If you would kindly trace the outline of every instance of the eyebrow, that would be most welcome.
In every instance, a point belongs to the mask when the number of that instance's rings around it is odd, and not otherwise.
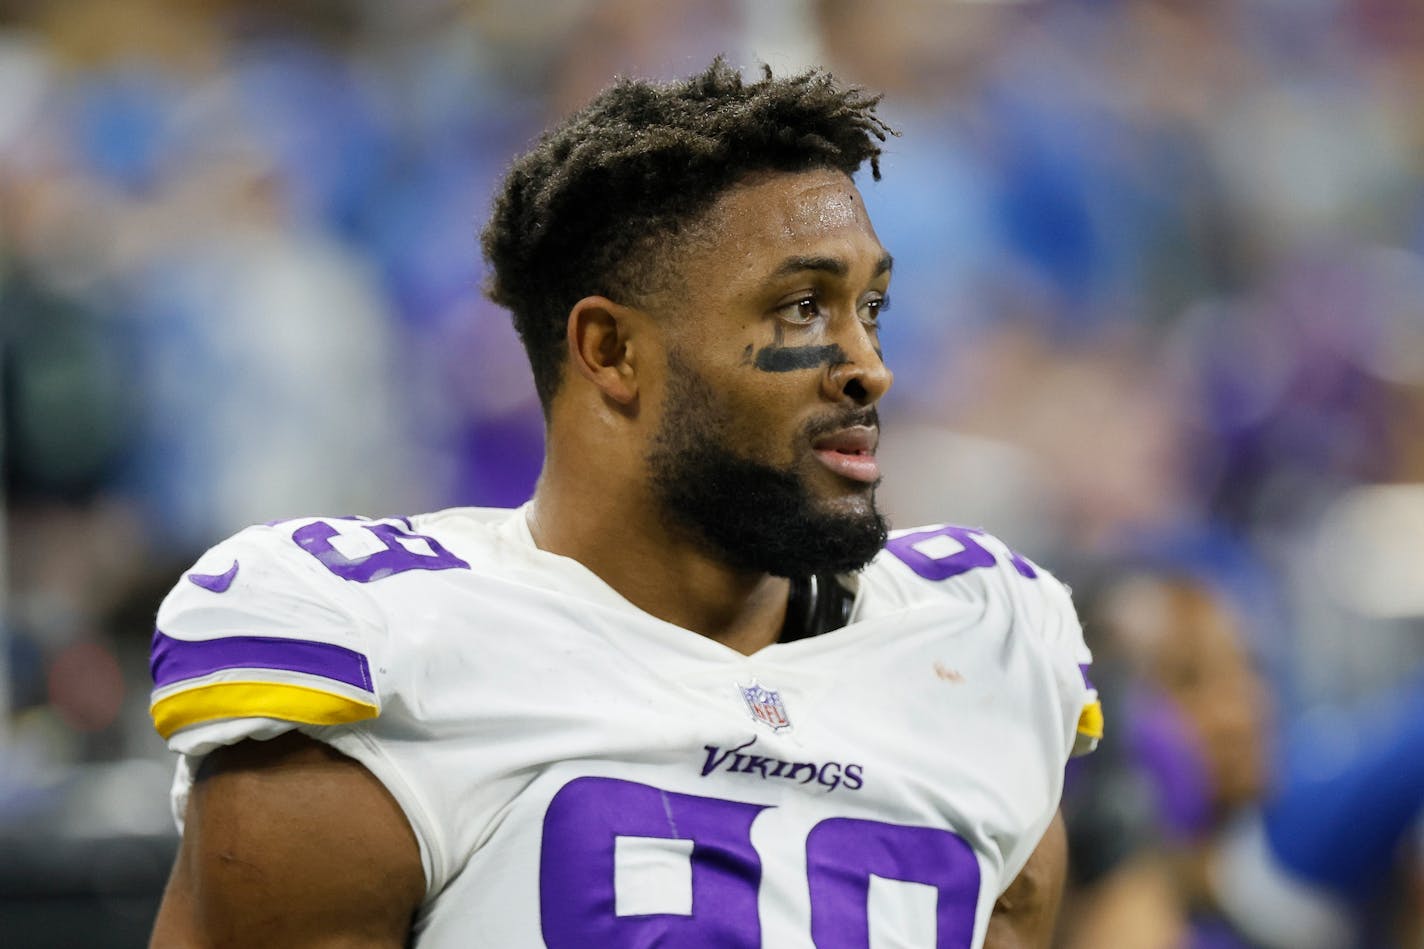
[[[816,271],[829,273],[842,278],[848,275],[849,267],[845,260],[836,257],[822,256],[793,256],[785,259],[767,279],[771,281],[806,271]],[[889,272],[893,266],[893,257],[886,252],[878,261],[872,275],[872,279]]]

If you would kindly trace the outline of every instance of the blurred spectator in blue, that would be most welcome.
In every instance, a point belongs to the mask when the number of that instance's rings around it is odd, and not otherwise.
[[[1220,949],[1334,949],[1394,945],[1399,933],[1419,925],[1418,907],[1404,890],[1420,854],[1410,849],[1424,806],[1424,690],[1414,689],[1391,699],[1387,712],[1333,718],[1327,731],[1311,720],[1278,727],[1269,687],[1257,670],[1243,617],[1219,588],[1190,574],[1156,573],[1116,580],[1084,604],[1115,726],[1098,759],[1073,774],[1065,806],[1075,840],[1073,897],[1067,901],[1064,945]]]

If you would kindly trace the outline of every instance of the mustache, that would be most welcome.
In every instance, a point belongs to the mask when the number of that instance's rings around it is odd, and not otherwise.
[[[865,426],[879,431],[880,423],[877,409],[872,406],[845,411],[822,419],[812,420],[803,430],[803,435],[807,438],[813,440],[821,436],[852,427]]]

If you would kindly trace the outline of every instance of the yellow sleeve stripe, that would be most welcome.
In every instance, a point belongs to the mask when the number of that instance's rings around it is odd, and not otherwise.
[[[156,729],[165,740],[181,729],[205,722],[223,719],[261,717],[315,725],[329,725],[353,722],[376,717],[380,711],[376,705],[300,685],[250,682],[222,682],[183,691],[158,700],[151,706],[151,715]]]
[[[1096,740],[1101,740],[1104,733],[1104,717],[1101,702],[1095,701],[1083,707],[1077,725],[1078,734]]]

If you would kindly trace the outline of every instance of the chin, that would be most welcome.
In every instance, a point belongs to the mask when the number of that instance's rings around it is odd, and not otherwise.
[[[816,506],[824,513],[833,516],[869,516],[878,514],[873,486],[867,485],[864,490],[828,497],[821,498]]]

